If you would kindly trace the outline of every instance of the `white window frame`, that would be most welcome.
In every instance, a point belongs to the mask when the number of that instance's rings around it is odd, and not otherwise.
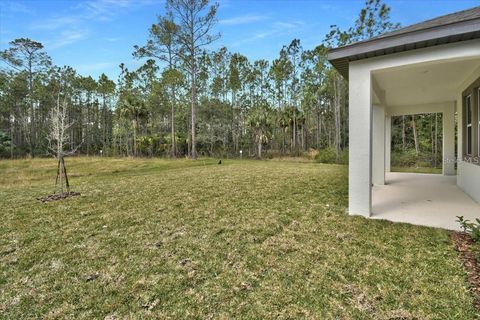
[[[477,97],[477,116],[478,120],[477,133],[477,154],[480,162],[480,87],[478,88]]]
[[[465,114],[466,128],[466,133],[465,131],[466,139],[466,148],[465,153],[468,157],[473,155],[473,145],[471,139],[472,141],[473,135],[473,130],[472,126],[473,122],[473,115],[472,100],[472,96],[471,94],[465,97],[465,108],[466,116]],[[471,132],[470,139],[468,133],[469,129],[469,127]],[[468,123],[469,117],[470,119],[470,123]],[[469,152],[470,149],[470,154]]]

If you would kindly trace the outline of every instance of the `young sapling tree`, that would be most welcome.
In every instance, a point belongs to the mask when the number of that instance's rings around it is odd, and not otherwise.
[[[69,155],[74,154],[80,145],[74,146],[70,145],[69,132],[74,122],[69,120],[68,113],[71,89],[69,80],[74,77],[74,72],[71,68],[54,69],[54,79],[52,82],[52,92],[54,100],[54,105],[50,112],[48,128],[49,131],[47,136],[49,153],[57,159],[57,174],[55,184],[55,193],[62,195],[70,195],[70,187],[64,158]]]

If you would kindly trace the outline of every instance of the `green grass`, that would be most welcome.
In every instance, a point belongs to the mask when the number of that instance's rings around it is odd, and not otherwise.
[[[168,319],[230,319],[474,319],[476,313],[463,269],[446,231],[347,216],[347,168],[343,166],[283,161],[226,161],[220,166],[213,160],[189,160],[68,158],[67,163],[73,189],[82,193],[81,197],[43,204],[35,198],[52,193],[56,162],[52,159],[11,161],[0,161],[0,202],[1,206],[0,241],[0,318],[99,319],[149,318]]]
[[[442,174],[442,168],[424,167],[392,167],[391,170],[393,172],[401,172],[416,173],[435,174]]]

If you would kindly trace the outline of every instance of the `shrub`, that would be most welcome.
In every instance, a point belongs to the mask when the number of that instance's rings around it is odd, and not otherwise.
[[[417,156],[415,152],[415,150],[410,149],[404,152],[393,152],[391,156],[391,162],[392,166],[399,167],[412,167],[416,165],[417,161]]]
[[[319,152],[318,150],[313,148],[309,148],[308,151],[304,152],[303,155],[305,157],[311,160],[315,160]]]
[[[11,147],[11,143],[10,139],[7,134],[1,131],[0,132],[0,157],[8,155],[8,153]]]
[[[349,150],[347,149],[345,149],[341,151],[340,157],[339,161],[340,159],[340,164],[348,164],[349,162]]]
[[[321,163],[336,163],[336,152],[334,148],[330,147],[329,148],[321,149],[315,157],[315,161]]]
[[[480,238],[480,219],[478,218],[475,219],[475,222],[471,222],[467,219],[466,218],[465,220],[463,216],[457,216],[457,220],[456,220],[460,225],[464,232],[468,233],[476,243]]]

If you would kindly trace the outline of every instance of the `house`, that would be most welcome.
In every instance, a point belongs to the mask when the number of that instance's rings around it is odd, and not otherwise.
[[[471,220],[480,216],[480,6],[471,9],[443,16],[387,33],[371,39],[332,49],[327,58],[349,83],[349,214],[453,229],[457,229],[456,216],[462,215]],[[391,116],[442,112],[443,116],[443,175],[427,175],[390,172],[391,130]]]

